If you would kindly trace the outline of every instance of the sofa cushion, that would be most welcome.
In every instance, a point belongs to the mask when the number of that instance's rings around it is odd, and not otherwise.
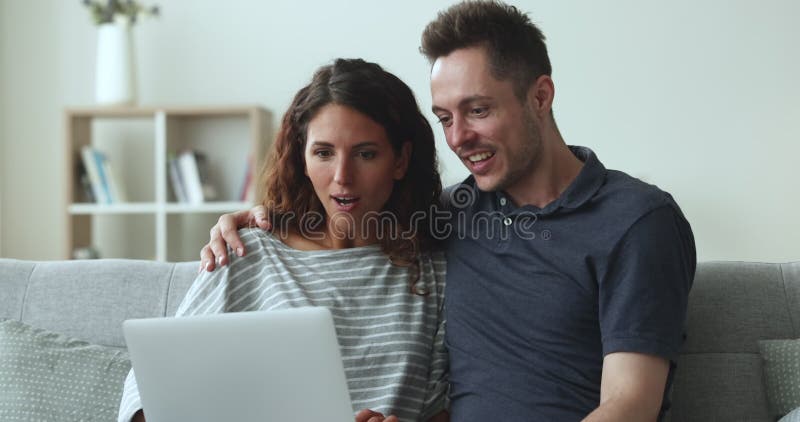
[[[742,421],[756,421],[760,422],[773,421],[767,410],[767,400],[762,383],[762,366],[758,353],[701,353],[697,354],[683,354],[678,358],[672,393],[672,406],[669,420],[673,422]]]
[[[702,353],[747,353],[758,354],[758,340],[790,338],[793,332],[793,316],[787,303],[787,288],[781,266],[772,264],[752,263],[712,262],[698,266],[689,300],[689,308],[687,314],[687,337],[681,353],[687,354]]]
[[[88,260],[84,261],[56,261],[37,264],[30,275],[21,317],[19,320],[28,324],[100,345],[124,348],[125,344],[121,330],[122,322],[127,319],[154,316],[163,316],[166,309],[171,275],[175,265],[167,263],[129,260]]]
[[[123,383],[130,368],[128,353],[116,349],[92,344],[62,335],[33,327],[15,320],[1,320],[0,325],[0,420],[35,420],[64,421],[68,420],[107,421],[116,419]]]
[[[25,294],[28,284],[28,279],[35,266],[34,262],[5,259],[0,259],[0,292],[0,319],[6,318],[19,320],[21,318]]]
[[[786,415],[794,409],[800,406],[800,339],[796,340],[764,340],[758,342],[763,365],[764,380],[771,414],[776,419]]]

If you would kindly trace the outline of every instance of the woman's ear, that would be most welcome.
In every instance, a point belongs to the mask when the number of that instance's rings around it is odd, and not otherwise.
[[[395,164],[394,177],[395,180],[402,180],[405,176],[407,172],[409,164],[412,151],[412,145],[410,141],[404,142],[400,152],[399,156],[396,160]]]

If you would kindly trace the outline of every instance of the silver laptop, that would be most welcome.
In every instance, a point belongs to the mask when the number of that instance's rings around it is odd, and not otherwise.
[[[160,318],[128,320],[123,323],[123,330],[135,372],[145,416],[148,422],[194,421],[198,422],[318,420],[352,422],[354,417],[331,313],[326,308],[310,307],[285,310],[233,313],[174,318]]]

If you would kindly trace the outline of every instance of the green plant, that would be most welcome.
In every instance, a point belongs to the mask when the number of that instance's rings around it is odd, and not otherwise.
[[[113,23],[118,18],[128,19],[131,24],[135,23],[139,15],[159,16],[159,6],[154,6],[146,7],[137,1],[133,0],[109,0],[105,2],[94,0],[83,0],[83,4],[90,10],[93,20],[97,25],[109,23]]]

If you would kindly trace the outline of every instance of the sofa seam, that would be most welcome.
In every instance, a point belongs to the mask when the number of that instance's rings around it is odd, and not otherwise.
[[[40,264],[35,263],[29,272],[27,276],[26,281],[25,292],[23,293],[23,297],[21,306],[19,314],[19,321],[22,322],[24,314],[25,306],[27,302],[28,295],[31,283],[31,279],[32,275],[36,268]]]
[[[793,337],[797,337],[797,328],[791,310],[790,302],[790,298],[789,294],[787,290],[786,280],[783,267],[785,265],[780,263],[779,268],[782,284],[785,300],[785,304],[789,319],[792,330]]]
[[[167,311],[169,307],[169,301],[170,295],[172,288],[174,275],[175,271],[176,263],[172,263],[168,277],[167,284],[166,295],[164,305],[163,314],[166,318],[167,314]]]

